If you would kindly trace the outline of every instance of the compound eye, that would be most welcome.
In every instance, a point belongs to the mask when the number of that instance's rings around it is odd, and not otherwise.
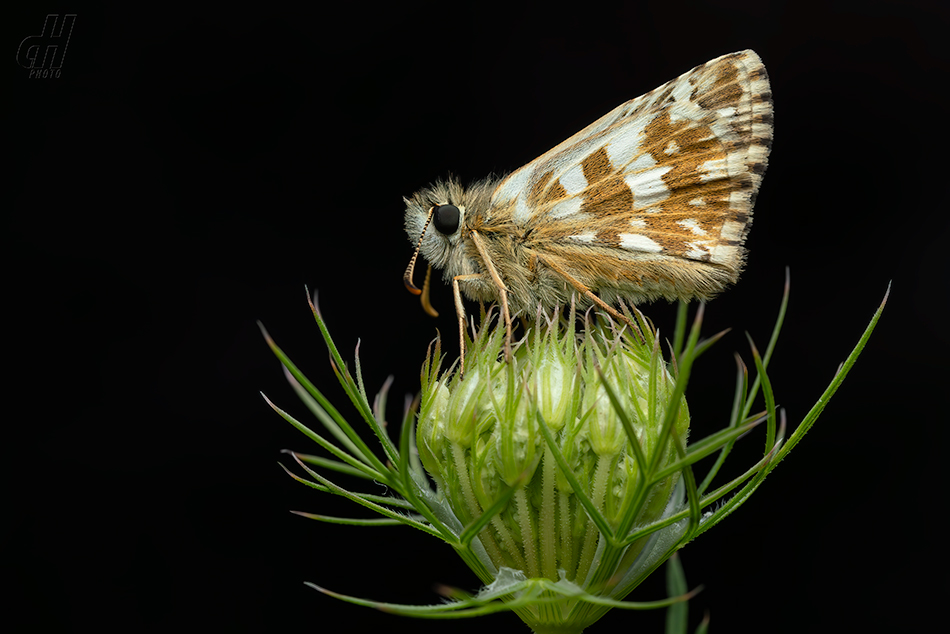
[[[444,235],[449,235],[453,234],[458,230],[460,222],[460,211],[455,205],[448,204],[438,206],[434,212],[432,221],[436,229]]]

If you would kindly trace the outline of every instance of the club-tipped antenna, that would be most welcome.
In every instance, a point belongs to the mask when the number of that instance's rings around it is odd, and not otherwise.
[[[415,286],[412,281],[416,260],[417,260],[426,231],[432,219],[435,208],[434,206],[430,208],[416,248],[404,274],[404,283],[407,289],[414,295],[420,295],[423,291]]]

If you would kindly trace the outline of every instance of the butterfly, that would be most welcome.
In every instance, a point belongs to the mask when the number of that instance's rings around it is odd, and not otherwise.
[[[636,304],[661,298],[672,300],[709,299],[737,280],[745,260],[744,242],[751,225],[753,205],[767,165],[773,128],[771,88],[765,68],[756,52],[746,50],[716,58],[643,95],[621,105],[528,164],[502,178],[489,178],[464,188],[456,179],[443,180],[406,198],[405,228],[416,249],[404,274],[405,287],[422,297],[424,310],[436,316],[427,296],[432,268],[441,269],[446,282],[452,285],[459,325],[464,369],[464,296],[474,301],[498,302],[507,328],[506,351],[510,351],[512,315],[568,304],[574,296],[580,307],[595,305],[616,318],[628,321],[614,306],[621,302]],[[420,253],[430,263],[422,290],[411,279]]]

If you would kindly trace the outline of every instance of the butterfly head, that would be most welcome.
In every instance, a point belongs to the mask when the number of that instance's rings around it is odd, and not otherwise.
[[[428,262],[430,267],[424,282],[428,285],[432,266],[444,270],[461,238],[465,209],[464,205],[457,205],[444,198],[436,202],[430,202],[424,191],[407,201],[406,229],[410,239],[415,245],[415,250],[404,275],[404,281],[406,288],[416,295],[424,292],[414,285],[412,278],[416,261],[420,253]]]
[[[420,255],[435,268],[444,269],[449,262],[452,252],[462,238],[466,209],[465,205],[443,198],[432,201],[427,200],[421,201],[416,196],[411,200],[407,200],[406,222],[406,230],[410,240],[415,247],[414,259]]]
[[[465,189],[456,179],[450,179],[421,190],[406,200],[405,229],[415,251],[404,276],[405,285],[413,293],[418,294],[422,291],[414,285],[412,280],[415,263],[420,254],[433,268],[442,270],[447,281],[458,275],[480,271],[474,250],[467,247],[469,232],[488,208],[493,187],[490,182],[481,182]]]

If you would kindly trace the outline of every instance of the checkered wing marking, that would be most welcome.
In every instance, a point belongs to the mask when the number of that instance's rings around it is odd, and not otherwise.
[[[547,253],[567,255],[581,247],[602,252],[603,256],[629,261],[691,260],[713,264],[731,278],[737,276],[744,259],[743,243],[751,223],[752,206],[766,167],[772,135],[772,100],[767,74],[758,56],[751,49],[714,59],[642,96],[625,103],[506,178],[492,194],[492,208],[508,210],[514,223],[531,228]]]

